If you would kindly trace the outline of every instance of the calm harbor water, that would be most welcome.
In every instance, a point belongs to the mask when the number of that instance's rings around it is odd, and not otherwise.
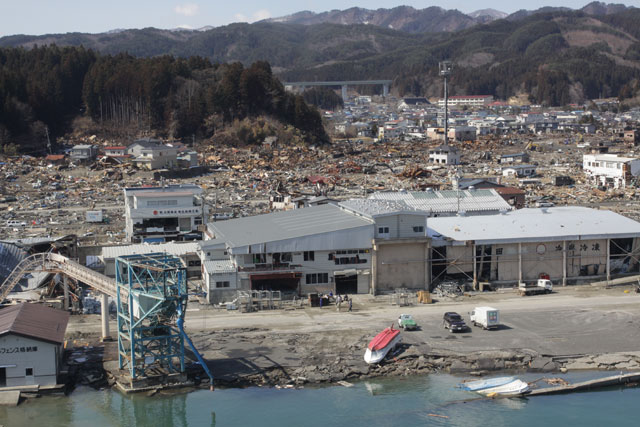
[[[45,397],[30,400],[16,408],[0,407],[0,425],[33,427],[40,426],[137,426],[141,427],[188,426],[343,426],[356,427],[437,425],[450,426],[605,426],[637,426],[640,413],[640,388],[616,388],[600,391],[551,396],[542,396],[525,399],[480,400],[463,403],[458,402],[477,395],[454,388],[461,378],[442,374],[436,375],[357,382],[350,388],[337,386],[296,390],[256,388],[206,391],[148,397],[141,395],[124,396],[112,390],[96,391],[85,388],[77,389],[68,397]],[[610,372],[582,372],[561,377],[575,381],[614,374]],[[528,374],[519,377],[532,381],[542,376]],[[432,417],[428,414],[444,415],[449,418]]]

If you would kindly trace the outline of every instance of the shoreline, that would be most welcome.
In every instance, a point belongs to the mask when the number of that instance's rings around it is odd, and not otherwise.
[[[511,293],[487,293],[434,304],[404,307],[390,306],[384,297],[354,295],[354,312],[337,312],[334,307],[316,308],[306,307],[292,311],[278,310],[242,313],[195,305],[187,314],[186,323],[188,333],[212,370],[215,387],[297,387],[314,384],[320,385],[367,378],[418,375],[441,372],[477,375],[505,372],[558,372],[579,370],[628,371],[640,370],[640,331],[640,295],[623,292],[626,288],[607,289],[586,285],[563,288],[554,294],[534,297],[518,297]],[[369,340],[404,312],[411,313],[419,324],[419,330],[402,332],[403,340],[396,354],[379,365],[368,365],[363,361],[364,350]],[[442,312],[456,310],[468,321],[467,312],[475,306],[490,305],[500,308],[504,326],[501,330],[487,331],[475,328],[467,332],[453,334],[441,328]],[[93,341],[99,329],[99,316],[80,316],[74,320],[69,336]],[[102,360],[118,360],[114,342],[103,344]],[[196,375],[192,368],[189,375]]]

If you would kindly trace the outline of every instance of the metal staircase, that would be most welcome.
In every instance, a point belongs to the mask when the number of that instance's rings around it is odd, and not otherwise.
[[[82,282],[102,293],[116,298],[116,285],[115,280],[94,271],[64,256],[54,253],[38,253],[30,256],[22,260],[5,280],[0,287],[0,302],[4,301],[9,294],[18,283],[24,275],[30,272],[41,272],[62,273],[74,279]]]

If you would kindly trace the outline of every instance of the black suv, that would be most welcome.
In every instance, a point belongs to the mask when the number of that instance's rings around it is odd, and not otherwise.
[[[446,312],[443,317],[443,324],[444,328],[448,329],[452,332],[460,331],[464,331],[468,328],[463,319],[458,313],[452,312]]]

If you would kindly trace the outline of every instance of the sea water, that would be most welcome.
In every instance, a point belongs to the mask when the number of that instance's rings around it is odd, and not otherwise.
[[[88,426],[92,427],[115,426],[163,427],[176,426],[344,426],[355,427],[440,425],[447,426],[636,426],[640,425],[640,387],[613,387],[605,390],[557,395],[504,399],[477,399],[478,395],[454,387],[464,378],[442,374],[436,375],[390,378],[354,382],[352,387],[335,386],[298,389],[259,388],[204,390],[187,393],[146,395],[138,394],[126,396],[111,390],[96,391],[88,388],[77,388],[70,396],[45,397],[30,399],[14,408],[0,407],[0,425],[33,427],[46,426]],[[615,374],[611,372],[582,372],[566,375],[556,375],[574,382]],[[539,379],[541,374],[528,374],[518,376],[528,381]]]

